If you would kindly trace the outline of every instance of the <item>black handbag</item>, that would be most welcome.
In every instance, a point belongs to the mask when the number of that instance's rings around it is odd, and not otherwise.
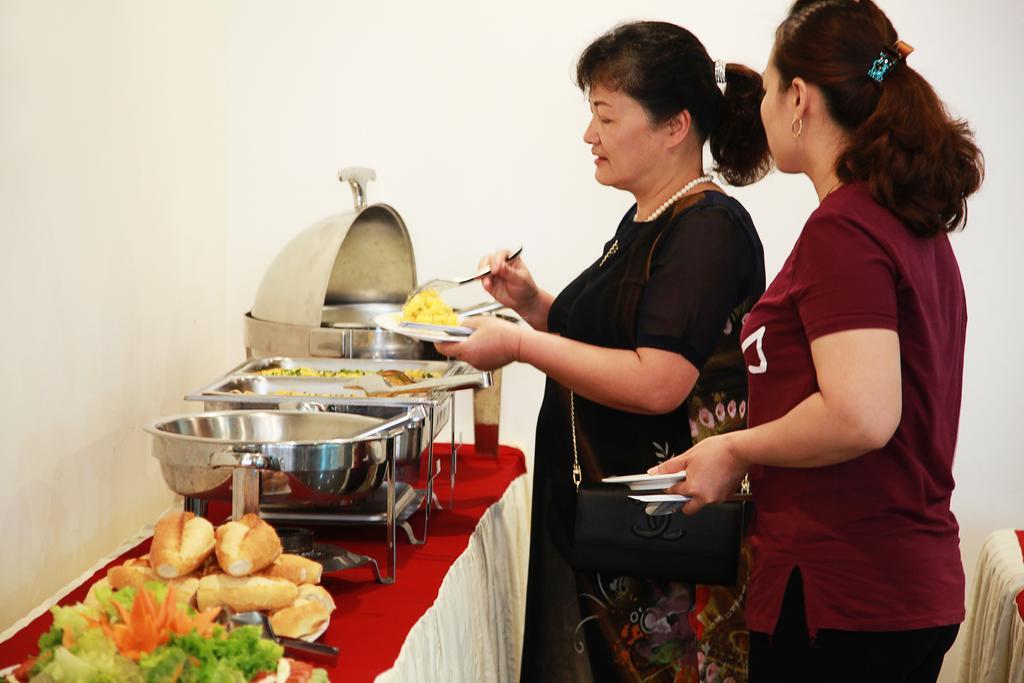
[[[694,515],[676,513],[652,516],[645,513],[646,504],[629,498],[629,490],[620,486],[583,486],[578,492],[574,535],[573,564],[579,570],[654,579],[668,579],[710,585],[736,585],[741,542],[748,510],[752,507],[749,501],[733,501],[707,505]]]
[[[570,401],[574,458],[573,477],[577,487],[577,496],[573,550],[573,566],[578,570],[653,579],[667,579],[709,585],[735,585],[737,580],[741,543],[753,506],[749,498],[707,505],[694,515],[686,515],[679,512],[652,516],[646,513],[646,503],[629,499],[630,489],[620,485],[580,485],[582,479],[576,444],[574,395],[570,393]]]

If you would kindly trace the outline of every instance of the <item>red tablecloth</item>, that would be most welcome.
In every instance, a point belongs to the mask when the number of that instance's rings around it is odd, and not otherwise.
[[[1015,599],[1018,609],[1018,615],[1024,622],[1024,591],[1020,591],[1017,595]],[[1016,530],[1016,534],[1022,553],[1022,560],[1024,560],[1024,530]]]
[[[410,545],[400,530],[398,537],[396,582],[390,586],[375,583],[370,569],[362,568],[324,576],[323,585],[333,596],[338,607],[321,642],[341,648],[338,668],[330,675],[333,681],[369,681],[392,666],[411,627],[434,602],[443,578],[454,561],[466,548],[470,537],[485,511],[500,498],[514,479],[526,471],[522,451],[502,446],[497,458],[475,457],[471,446],[460,448],[453,510],[432,510],[427,543],[422,546]],[[52,625],[52,617],[47,612],[0,645],[0,667],[16,663],[37,652],[36,640]],[[319,532],[316,540],[337,541],[353,551],[372,555],[384,567],[384,531],[382,527],[332,530],[329,537]],[[148,552],[149,543],[148,539],[99,571],[90,579],[59,602],[64,605],[82,601],[93,583],[104,576],[108,568]],[[439,499],[448,503],[448,474],[447,470],[437,478]],[[450,462],[448,445],[435,445],[435,456]],[[418,534],[422,526],[421,511],[410,520]]]

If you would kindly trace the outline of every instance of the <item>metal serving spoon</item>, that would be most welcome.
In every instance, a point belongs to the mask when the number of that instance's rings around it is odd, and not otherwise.
[[[418,286],[413,291],[409,296],[410,299],[417,294],[428,289],[432,289],[438,292],[464,285],[489,275],[491,270],[488,266],[471,275],[458,278],[444,278],[434,279]],[[507,263],[519,257],[523,250],[522,245],[509,254],[506,258]]]
[[[333,667],[337,665],[339,649],[335,647],[318,643],[313,643],[298,639],[279,636],[275,633],[267,615],[258,611],[248,611],[230,614],[228,618],[232,623],[240,625],[253,625],[261,628],[264,637],[277,643],[283,647],[286,655],[299,657],[327,664]]]
[[[415,393],[425,393],[438,390],[453,391],[467,389],[488,388],[492,382],[492,374],[485,372],[475,372],[429,379],[404,384],[394,385],[379,375],[368,375],[351,380],[343,386],[350,389],[362,389],[369,397],[387,397]]]

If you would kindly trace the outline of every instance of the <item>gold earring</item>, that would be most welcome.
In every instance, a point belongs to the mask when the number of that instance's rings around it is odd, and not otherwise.
[[[791,125],[791,128],[794,138],[799,138],[802,132],[802,118],[798,118],[800,119],[795,119]]]

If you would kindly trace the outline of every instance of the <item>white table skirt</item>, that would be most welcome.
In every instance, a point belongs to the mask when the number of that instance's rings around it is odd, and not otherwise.
[[[1024,621],[1019,613],[1015,598],[1024,588],[1024,561],[1020,544],[1014,530],[1002,530],[991,533],[983,544],[976,571],[972,598],[966,626],[966,639],[959,672],[959,683],[1024,683]]]
[[[520,475],[508,488],[502,498],[486,511],[470,538],[467,548],[455,561],[442,582],[436,601],[412,627],[392,668],[375,678],[378,683],[411,683],[507,681],[518,681],[523,634],[529,547],[530,508],[530,475]]]

